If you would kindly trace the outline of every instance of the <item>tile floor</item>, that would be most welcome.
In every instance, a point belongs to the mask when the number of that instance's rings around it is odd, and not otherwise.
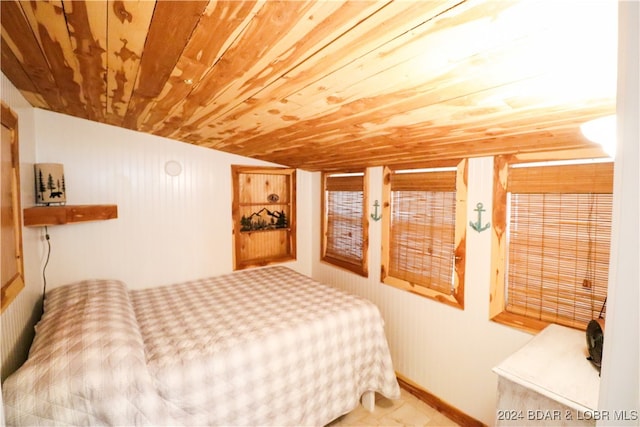
[[[401,388],[401,400],[389,400],[380,395],[376,394],[376,404],[374,412],[369,412],[361,406],[349,413],[333,421],[326,427],[359,426],[437,426],[441,427],[450,426],[459,426],[457,424],[440,413],[405,390]]]

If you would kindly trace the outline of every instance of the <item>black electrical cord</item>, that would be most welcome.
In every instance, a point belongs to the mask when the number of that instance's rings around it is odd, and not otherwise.
[[[607,300],[607,297],[605,297],[602,307],[599,314],[598,318],[601,319],[603,318],[603,313],[605,309]]]
[[[47,244],[48,249],[45,263],[43,267],[42,275],[43,279],[43,302],[46,295],[46,288],[47,284],[46,275],[46,269],[49,262],[51,251],[50,237],[48,233],[48,229],[46,225],[45,227],[45,237]]]

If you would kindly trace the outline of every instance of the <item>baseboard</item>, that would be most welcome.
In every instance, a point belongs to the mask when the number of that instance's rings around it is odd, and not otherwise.
[[[468,415],[425,390],[410,380],[404,377],[396,372],[399,385],[407,391],[452,420],[461,426],[488,427],[478,420]]]

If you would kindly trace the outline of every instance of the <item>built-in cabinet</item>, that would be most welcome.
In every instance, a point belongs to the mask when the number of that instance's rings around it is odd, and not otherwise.
[[[232,168],[233,197],[232,208],[234,255],[234,266],[236,270],[296,259],[296,238],[295,169],[267,167],[234,166]]]

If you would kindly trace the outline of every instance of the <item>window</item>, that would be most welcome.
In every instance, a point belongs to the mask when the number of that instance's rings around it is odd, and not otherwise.
[[[494,201],[494,223],[503,226],[504,236],[496,241],[502,243],[500,260],[493,271],[498,271],[496,289],[503,288],[502,292],[494,292],[491,313],[495,320],[536,331],[551,323],[584,329],[590,320],[599,317],[604,308],[607,292],[612,206],[613,162],[523,164],[509,165],[501,159],[497,167],[506,173],[506,181],[498,186],[497,194],[503,194]]]
[[[336,174],[329,174],[323,173],[323,225],[322,260],[352,271],[366,277],[368,273],[366,258],[368,245],[368,219],[366,213],[366,193],[367,173]]]
[[[464,308],[464,253],[466,210],[466,161],[462,161],[457,167],[406,171],[395,171],[385,170],[384,187],[382,278],[384,283],[461,308]]]

